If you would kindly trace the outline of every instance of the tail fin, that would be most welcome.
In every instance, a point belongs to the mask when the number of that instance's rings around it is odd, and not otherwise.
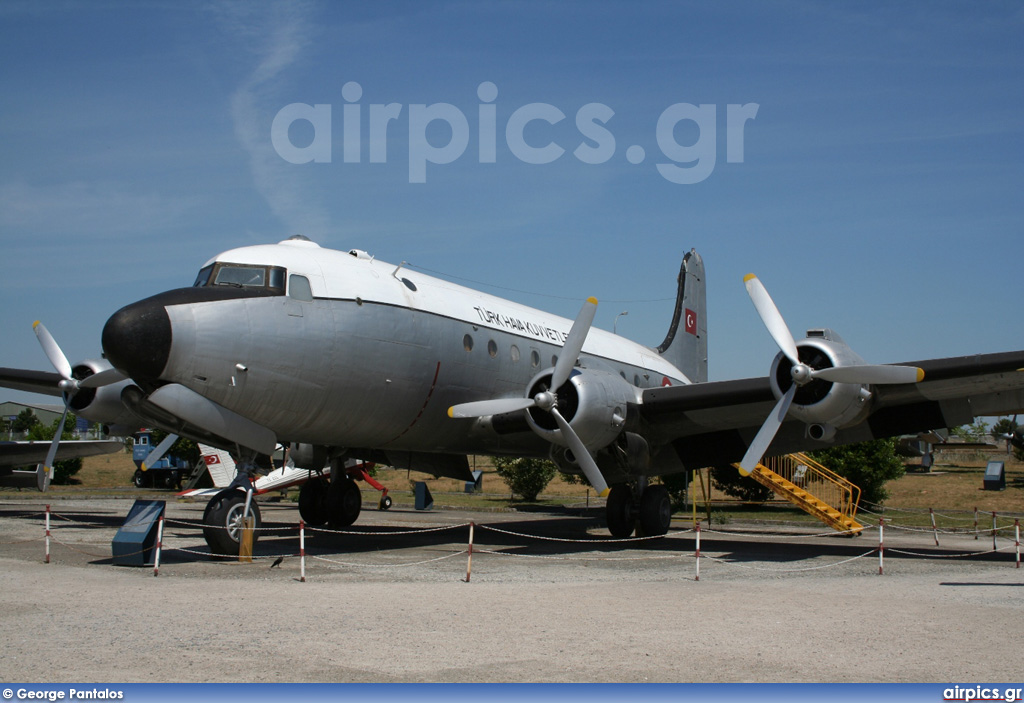
[[[220,489],[228,487],[232,482],[237,472],[235,463],[228,452],[206,445],[200,444],[199,446],[202,457],[215,487]]]
[[[679,273],[677,298],[673,318],[665,340],[656,348],[660,355],[685,373],[688,379],[693,382],[708,381],[705,275],[703,261],[694,249],[684,256]]]

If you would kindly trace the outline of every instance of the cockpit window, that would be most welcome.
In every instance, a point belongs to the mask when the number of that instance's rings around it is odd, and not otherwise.
[[[201,269],[194,284],[194,287],[201,287],[206,286],[213,270],[213,266],[212,264]]]
[[[254,288],[269,289],[278,294],[284,295],[286,271],[280,267],[222,263],[216,263],[203,268],[199,273],[194,284],[195,287],[214,286],[230,286],[240,288]]]

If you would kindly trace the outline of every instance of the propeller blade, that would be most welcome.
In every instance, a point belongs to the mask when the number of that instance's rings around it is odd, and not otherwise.
[[[60,441],[63,432],[68,411],[68,407],[66,405],[55,434],[48,451],[44,465],[44,469],[47,474],[45,485],[48,486],[54,475],[54,470],[53,466]]]
[[[754,274],[749,274],[743,278],[748,293],[762,321],[777,344],[787,358],[796,366],[799,362],[797,347],[794,339],[785,321],[774,302],[761,282]]]
[[[794,383],[784,396],[779,400],[751,443],[740,464],[741,471],[747,476],[756,466],[769,447],[779,428],[784,420],[795,395],[797,387]]]
[[[37,481],[37,487],[40,492],[45,492],[47,491],[51,481],[51,477],[49,472],[43,464],[38,464],[36,473]]]
[[[877,385],[913,383],[920,382],[924,377],[924,371],[918,367],[883,365],[856,365],[833,367],[812,371],[810,377],[832,382],[856,384],[873,384]]]
[[[535,406],[535,401],[530,398],[504,398],[502,399],[494,399],[464,403],[450,407],[447,414],[451,418],[474,418],[513,412]]]
[[[59,374],[65,379],[72,379],[72,369],[66,357],[52,336],[41,322],[37,321],[33,323],[33,328],[40,343],[46,355]]]
[[[551,408],[550,412],[553,416],[583,472],[597,493],[602,497],[606,497],[609,492],[609,488],[601,472],[589,451],[570,425],[556,408]]]
[[[143,461],[140,468],[144,472],[146,471],[162,458],[170,448],[178,440],[178,435],[172,433],[168,435],[160,444],[149,453]]]
[[[598,302],[596,298],[590,297],[585,302],[572,326],[553,371],[551,386],[551,391],[557,391],[568,379],[579,357],[595,316]]]
[[[111,368],[91,375],[78,382],[79,388],[96,388],[117,383],[126,379],[126,376],[118,370]]]

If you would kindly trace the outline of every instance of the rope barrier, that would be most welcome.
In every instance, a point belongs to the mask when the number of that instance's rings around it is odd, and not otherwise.
[[[262,531],[286,535],[299,530],[299,553],[252,555],[254,560],[300,558],[301,582],[306,582],[306,556],[331,567],[380,569],[412,567],[441,562],[467,554],[466,583],[470,582],[473,554],[552,561],[622,562],[677,560],[691,558],[695,560],[695,581],[700,581],[701,537],[701,522],[693,528],[659,536],[616,539],[573,539],[530,534],[472,522],[393,531],[350,531],[310,528],[301,519],[297,527],[280,526],[256,528]],[[364,563],[339,560],[322,555],[307,555],[305,546],[306,530],[326,533],[359,536],[394,536],[436,533],[469,527],[469,539],[467,548],[437,557],[402,563]],[[635,554],[627,556],[552,555],[522,554],[496,549],[479,548],[474,542],[476,528],[513,537],[544,542],[597,546],[610,544],[624,546],[692,534],[696,535],[693,552],[677,552],[669,554]],[[977,537],[980,530],[959,528],[940,530],[935,524],[935,516],[940,514],[930,510],[931,528],[893,524],[884,518],[878,519],[879,545],[865,552],[833,563],[786,569],[769,568],[704,554],[707,559],[748,570],[777,573],[799,573],[841,566],[877,553],[879,558],[879,575],[883,574],[884,544],[884,529],[888,527],[912,533],[931,533],[937,547],[939,534]],[[932,559],[973,558],[1015,549],[1015,568],[1020,568],[1020,518],[1015,519],[1013,525],[999,525],[993,511],[993,550],[941,554],[927,553],[889,547],[889,551],[906,557]],[[198,521],[169,520],[162,516],[158,518],[153,576],[158,576],[162,557],[167,550],[208,558],[223,559],[238,563],[239,555],[224,555],[167,545],[165,524],[202,528],[207,527]],[[50,561],[50,541],[91,558],[110,558],[108,553],[98,554],[55,536],[51,527],[51,516],[66,523],[88,527],[110,527],[104,523],[81,520],[52,512],[48,504],[44,512],[46,563]],[[865,526],[861,529],[810,534],[771,535],[707,529],[703,531],[726,536],[781,540],[867,533],[874,526]],[[999,531],[1014,529],[1013,543],[999,548],[996,542]],[[0,543],[5,544],[22,544],[40,541],[40,537]],[[151,547],[119,556],[143,555],[155,547]],[[34,517],[40,514],[25,512],[22,517]]]

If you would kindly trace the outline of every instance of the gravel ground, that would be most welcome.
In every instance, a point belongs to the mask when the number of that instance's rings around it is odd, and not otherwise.
[[[877,546],[877,530],[856,538],[814,535],[814,530],[731,524],[702,535],[700,579],[696,581],[693,533],[627,546],[607,543],[595,515],[389,511],[365,511],[354,529],[375,534],[308,533],[306,583],[301,582],[295,507],[263,503],[264,526],[278,529],[261,535],[252,565],[210,560],[196,524],[203,505],[170,503],[161,571],[111,565],[110,542],[132,502],[115,500],[54,501],[52,563],[43,564],[41,503],[0,500],[0,624],[5,639],[2,679],[7,682],[294,681],[359,682],[663,681],[668,682],[763,681],[1020,681],[1019,633],[1024,625],[1024,570],[1015,569],[1013,545],[997,554],[962,555],[992,549],[991,537],[943,536],[937,548],[930,533],[885,530],[885,576],[879,576],[877,552],[856,559]],[[466,583],[468,521],[477,522],[472,578]],[[480,526],[542,537],[575,539],[565,543],[509,534]],[[451,529],[408,535],[410,529],[447,526]],[[286,557],[277,569],[269,566],[279,554]]]

